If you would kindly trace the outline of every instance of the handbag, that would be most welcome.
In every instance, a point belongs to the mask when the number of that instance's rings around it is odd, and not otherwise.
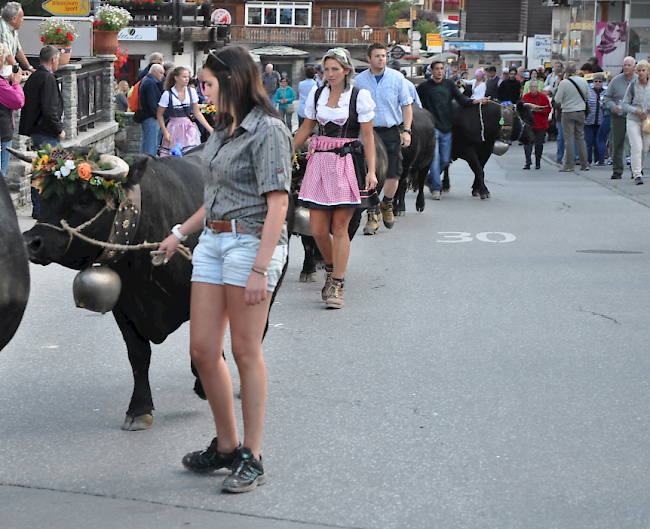
[[[140,124],[144,122],[144,121],[148,116],[147,112],[141,107],[135,111],[135,112],[133,116],[133,121],[136,123]]]
[[[292,103],[285,103],[285,113],[288,114],[293,114],[296,110],[295,102],[290,102]],[[280,89],[282,93],[283,99],[286,99],[286,95],[285,91],[281,88]]]

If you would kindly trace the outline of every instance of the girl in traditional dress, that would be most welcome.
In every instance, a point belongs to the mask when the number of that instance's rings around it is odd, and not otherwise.
[[[178,142],[183,153],[201,143],[199,131],[190,118],[192,115],[211,134],[213,129],[200,111],[198,94],[194,88],[188,86],[190,78],[190,73],[186,67],[178,66],[167,77],[164,87],[164,91],[159,102],[157,118],[163,133],[163,139],[159,151],[159,156],[169,156]],[[164,115],[166,110],[170,119],[166,127],[164,120]]]
[[[323,87],[312,89],[306,101],[304,122],[294,137],[294,148],[301,147],[313,130],[315,125],[319,125],[319,134],[310,139],[308,162],[299,197],[305,207],[310,208],[310,222],[312,233],[326,263],[325,285],[321,291],[326,308],[343,308],[343,285],[350,249],[348,226],[356,207],[366,208],[379,203],[376,193],[370,193],[378,185],[375,173],[375,151],[372,121],[375,105],[368,91],[354,88],[352,84],[354,73],[349,52],[341,48],[328,50],[323,59]],[[360,133],[363,143],[358,141]]]

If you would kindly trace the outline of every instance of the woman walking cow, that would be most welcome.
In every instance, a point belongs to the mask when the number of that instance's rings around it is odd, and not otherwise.
[[[271,298],[268,291],[273,291],[280,278],[287,256],[287,229],[285,224],[292,166],[291,135],[264,91],[256,65],[244,47],[229,46],[216,53],[211,51],[204,66],[205,94],[218,108],[217,127],[204,146],[204,206],[181,225],[177,225],[161,245],[169,260],[181,240],[194,231],[204,230],[194,251],[190,319],[190,346],[192,360],[197,369],[214,416],[217,434],[208,449],[187,454],[181,461],[186,468],[195,472],[206,472],[229,467],[233,472],[223,481],[222,490],[230,492],[247,492],[266,482],[260,450],[266,399],[266,372],[261,345]],[[232,383],[222,352],[227,324],[230,323],[232,350],[240,376],[244,434],[243,447],[239,442],[234,410]]]
[[[377,186],[375,171],[375,150],[372,121],[375,105],[368,91],[352,87],[354,73],[349,52],[341,48],[328,50],[323,59],[324,79],[323,88],[313,87],[306,101],[304,122],[295,135],[294,144],[296,149],[302,146],[313,130],[315,125],[319,124],[319,135],[312,137],[309,149],[308,163],[299,196],[303,204],[310,209],[310,224],[313,236],[326,263],[325,285],[321,291],[326,308],[343,308],[343,286],[350,250],[348,227],[355,208],[377,205],[378,201],[376,194],[369,196],[368,192]],[[367,174],[364,165],[364,151],[368,168]],[[357,140],[361,132],[363,145]]]

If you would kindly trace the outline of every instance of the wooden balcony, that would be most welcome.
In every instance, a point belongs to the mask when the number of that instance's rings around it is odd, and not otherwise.
[[[386,44],[397,39],[398,29],[385,27],[377,28],[296,28],[231,26],[231,42],[237,43],[300,45],[338,45],[342,46],[357,45],[369,45],[376,42]]]
[[[159,4],[145,4],[141,5],[133,4],[125,4],[115,1],[109,3],[123,8],[130,12],[133,17],[133,21],[128,26],[133,27],[169,26],[182,27],[210,26],[210,17],[209,4],[205,4],[194,2],[190,3],[177,0],[172,2],[170,1]]]

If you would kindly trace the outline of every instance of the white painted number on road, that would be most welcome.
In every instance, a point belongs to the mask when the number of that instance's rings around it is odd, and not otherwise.
[[[480,241],[485,242],[496,243],[494,242],[505,243],[512,242],[517,239],[513,234],[502,232],[483,232],[476,235],[476,239]],[[503,240],[492,240],[487,237],[491,234],[495,234],[494,235],[503,237]]]
[[[447,240],[439,240],[436,242],[451,243],[472,242],[471,234],[466,232],[438,232],[439,235],[443,235]]]
[[[515,241],[516,239],[515,235],[504,232],[483,232],[476,235],[476,239],[482,242],[495,243],[506,243]],[[448,243],[456,243],[471,242],[473,239],[470,233],[464,232],[438,232],[438,234],[443,236],[445,240],[437,240],[437,242]]]

